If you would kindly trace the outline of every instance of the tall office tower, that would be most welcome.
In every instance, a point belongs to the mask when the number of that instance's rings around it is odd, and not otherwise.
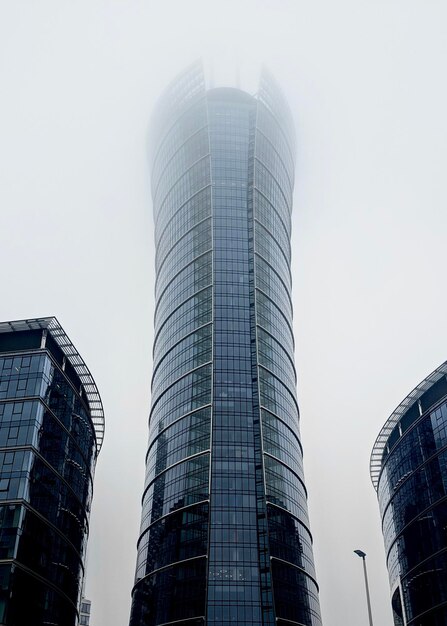
[[[79,626],[90,626],[91,605],[91,601],[82,596],[80,607]]]
[[[0,324],[0,624],[7,626],[76,626],[78,619],[78,609],[82,585],[94,467],[104,434],[104,420],[101,400],[90,372],[56,319],[51,317]]]
[[[152,398],[141,529],[130,623],[134,626],[158,625],[197,626],[205,624],[224,625],[321,625],[303,474],[293,350],[290,257],[290,234],[294,162],[294,137],[290,113],[273,81],[264,74],[256,98],[233,87],[206,90],[201,66],[196,65],[174,82],[160,102],[153,124],[152,181],[156,247],[156,304]]]
[[[394,411],[383,427],[374,446],[371,459],[371,477],[378,496],[380,508],[391,591],[392,605],[395,626],[445,626],[447,622],[447,362],[445,362],[413,390]]]

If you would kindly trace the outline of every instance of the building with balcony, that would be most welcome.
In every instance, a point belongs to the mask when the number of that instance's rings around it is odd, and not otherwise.
[[[0,323],[0,624],[7,626],[75,626],[78,622],[78,611],[84,571],[84,562],[95,465],[104,435],[104,416],[99,394],[90,372],[57,320],[51,317],[13,322]]]
[[[378,496],[381,515],[395,626],[444,626],[447,622],[447,361],[424,380],[402,401],[384,425],[374,445],[371,460],[371,477]]]

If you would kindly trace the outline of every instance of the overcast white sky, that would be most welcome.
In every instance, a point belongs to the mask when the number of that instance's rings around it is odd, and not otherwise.
[[[97,465],[86,593],[92,601],[92,626],[124,626],[128,620],[138,535],[149,407],[153,307],[153,227],[145,140],[151,111],[163,87],[183,68],[200,56],[216,65],[216,80],[233,79],[240,64],[242,85],[253,91],[260,62],[265,62],[281,84],[295,116],[298,140],[297,171],[293,226],[293,260],[296,350],[306,475],[324,626],[360,626],[367,621],[361,562],[352,552],[358,547],[367,552],[374,619],[377,626],[391,626],[388,583],[377,502],[369,477],[369,457],[374,440],[390,412],[420,380],[446,359],[446,291],[444,282],[447,188],[446,2],[440,0],[85,0],[1,0],[0,5],[0,321],[55,314],[89,366],[101,392],[106,413],[106,438]]]

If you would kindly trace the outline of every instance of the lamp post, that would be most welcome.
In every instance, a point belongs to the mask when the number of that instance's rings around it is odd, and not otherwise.
[[[361,559],[362,557],[364,574],[366,592],[368,612],[369,618],[369,626],[373,626],[370,598],[368,581],[366,563],[366,553],[361,550],[354,550],[354,553],[358,555]]]

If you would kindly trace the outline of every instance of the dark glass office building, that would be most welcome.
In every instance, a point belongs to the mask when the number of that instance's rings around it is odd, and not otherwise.
[[[56,319],[52,317],[13,322],[0,323],[0,624],[7,626],[75,626],[78,621],[78,610],[83,578],[84,563],[95,462],[103,440],[104,420],[101,400],[90,372]]]
[[[376,440],[371,459],[371,476],[379,501],[391,591],[393,613],[395,626],[445,626],[447,622],[447,362],[445,362],[413,390],[396,409],[385,424]]]
[[[152,126],[152,179],[156,248],[156,294],[154,363],[145,488],[130,625],[137,626],[169,625],[317,626],[321,624],[302,462],[292,328],[290,227],[294,176],[294,134],[290,111],[271,78],[263,73],[257,97],[233,88],[206,89],[201,66],[197,64],[172,84],[160,102]]]

